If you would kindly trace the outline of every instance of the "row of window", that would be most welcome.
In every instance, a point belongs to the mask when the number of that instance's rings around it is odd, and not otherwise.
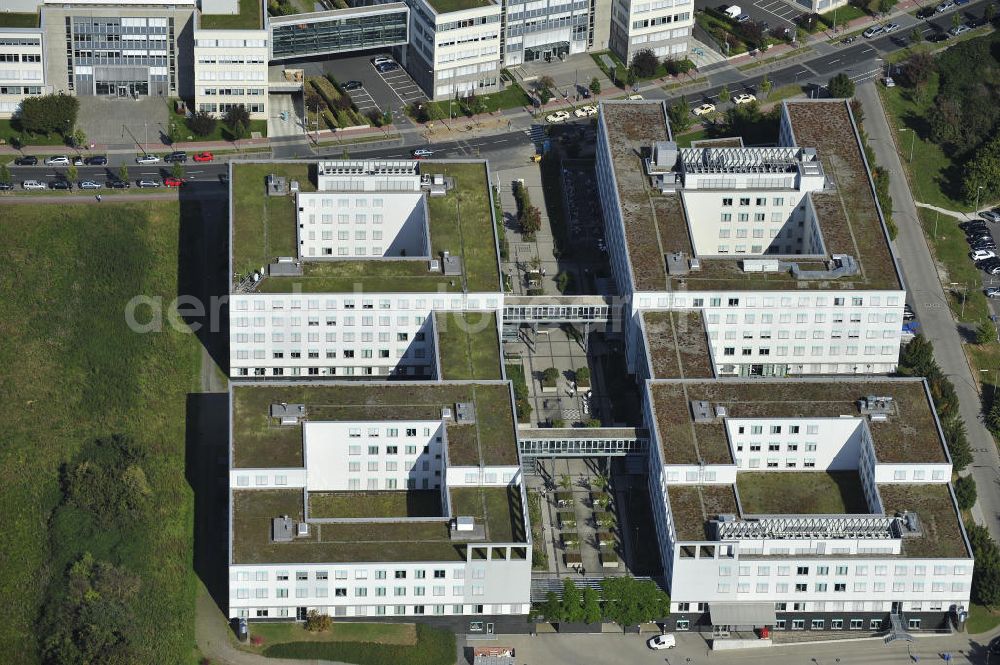
[[[392,575],[391,579],[428,579],[428,571],[433,579],[446,579],[448,575],[446,569],[418,569],[410,571],[403,569],[396,569],[391,571]],[[236,582],[245,582],[249,581],[266,582],[270,580],[270,572],[266,570],[259,570],[252,573],[248,571],[236,571],[235,576]],[[326,581],[330,579],[330,572],[326,570],[319,570],[312,573],[308,571],[295,571],[295,581],[307,581],[311,579],[318,581]],[[369,580],[369,570],[357,567],[353,572],[353,580]],[[375,569],[372,574],[372,578],[376,580],[390,579],[390,571],[386,569]],[[345,569],[337,569],[333,571],[333,580],[346,580],[349,576],[349,570]],[[276,582],[289,581],[291,573],[287,571],[279,570],[275,572]],[[452,570],[451,579],[465,579],[465,567],[459,567]],[[485,579],[485,568],[480,567],[473,569],[473,579]]]
[[[369,587],[355,587],[350,597],[359,598],[366,598],[370,596],[378,598],[387,597],[401,598],[410,596],[419,597],[430,595],[441,597],[446,595],[446,586],[431,586],[431,594],[427,594],[427,587],[417,586],[410,589],[404,586],[398,586],[390,588],[382,586],[372,587],[369,595]],[[305,587],[296,587],[293,594],[296,599],[319,598],[330,598],[329,588],[319,587],[312,589]],[[269,598],[269,590],[262,588],[253,589],[253,595],[250,588],[242,587],[236,589],[236,597],[240,600]],[[485,596],[484,584],[472,584],[470,588],[472,596]],[[333,598],[348,598],[348,587],[334,587]],[[465,596],[465,584],[452,586],[450,596]],[[275,599],[285,599],[290,597],[288,588],[280,587],[275,590]]]
[[[810,296],[801,296],[795,299],[786,296],[779,299],[774,297],[763,297],[761,307],[779,307],[783,309],[794,307],[826,307],[830,305],[829,297],[825,296],[817,296],[813,303]],[[850,306],[861,307],[865,305],[865,296],[853,296],[849,298],[841,297],[832,297],[832,305],[837,307],[846,306],[849,300]],[[725,299],[727,307],[739,307],[741,303],[741,297],[729,297]],[[885,306],[894,307],[900,305],[899,296],[887,296]],[[723,297],[710,297],[708,307],[723,307]],[[692,300],[692,306],[696,308],[705,307],[705,298],[697,297]],[[749,297],[742,301],[744,307],[756,307],[756,297]],[[870,296],[869,301],[869,306],[881,306],[881,298],[877,296]],[[674,303],[678,306],[683,306],[683,301]]]
[[[912,572],[916,576],[925,576],[930,571],[937,576],[953,574],[957,576],[963,576],[968,574],[968,567],[964,565],[951,566],[942,564],[931,567],[923,564],[914,565]],[[869,576],[869,570],[873,569],[875,576],[887,576],[889,572],[889,565],[873,565],[862,564],[854,566],[854,576]],[[794,567],[796,576],[809,576],[811,571],[818,576],[826,576],[831,574],[831,566],[827,565],[819,565],[814,568],[806,565]],[[844,576],[850,574],[850,566],[838,564],[832,567],[835,575]],[[907,576],[910,572],[909,566],[904,564],[894,566],[893,572],[895,576]],[[776,570],[778,576],[791,576],[792,567],[788,565],[777,565]],[[757,576],[770,576],[772,567],[770,565],[757,565]],[[733,573],[733,566],[724,565],[719,567],[719,577],[730,577]],[[739,576],[748,576],[752,574],[752,565],[740,565],[737,570]]]
[[[384,616],[390,613],[397,616],[410,615],[423,615],[427,614],[425,605],[415,605],[411,606],[401,605],[379,605],[375,606],[362,606],[356,607],[354,616]],[[465,605],[458,604],[450,606],[452,614],[469,614],[480,615],[484,614],[484,605],[480,604]],[[273,615],[269,609],[255,609],[255,616],[259,618],[266,618],[272,616],[283,618],[291,616],[289,607],[276,608]],[[324,612],[337,617],[347,616],[347,606],[335,606]],[[446,605],[431,605],[431,613],[435,615],[446,615]],[[237,616],[248,619],[249,611],[245,609],[237,609]],[[521,610],[521,605],[512,605],[510,614],[519,614]],[[500,605],[493,605],[493,613],[499,613]],[[478,631],[482,630],[481,622],[472,622],[479,625]],[[387,612],[388,607],[392,608],[391,612]]]
[[[260,328],[268,325],[264,316],[248,317],[240,316],[233,319],[233,327],[246,327],[250,326]],[[307,327],[319,327],[321,323],[325,326],[330,327],[337,326],[337,316],[328,316],[321,320],[319,316],[309,316],[306,321]],[[396,332],[396,342],[410,342],[411,335],[407,332]],[[361,326],[375,327],[374,316],[363,316],[361,320]],[[284,317],[273,316],[269,325],[277,327],[286,325]],[[293,316],[289,320],[288,325],[292,327],[300,327],[304,324],[302,318]],[[355,332],[343,332],[341,341],[348,342],[354,341]],[[395,326],[405,326],[409,325],[408,317],[397,317]],[[379,317],[378,326],[387,327],[391,325],[389,317]],[[419,342],[424,341],[426,337],[425,332],[414,332],[413,340]],[[355,320],[353,316],[348,316],[343,319],[344,326],[355,326]],[[337,341],[336,332],[327,332],[326,337],[327,341]],[[291,341],[301,341],[301,334],[293,331]],[[418,316],[414,318],[415,325],[423,325],[424,317]],[[279,332],[275,332],[271,335],[284,335]],[[362,333],[362,335],[372,335],[372,333]],[[361,341],[373,341],[369,338]],[[273,341],[281,341],[280,337]],[[314,341],[319,341],[318,336]]]
[[[757,593],[768,593],[771,585],[766,582],[760,582],[753,585],[749,582],[739,582],[736,586],[737,593],[750,593],[753,589]],[[933,582],[930,591],[942,593],[947,591],[956,592],[964,592],[966,588],[965,582],[955,582],[948,585],[942,582]],[[869,590],[867,582],[855,582],[853,586],[853,592],[872,592],[879,593],[888,591],[884,582],[875,582]],[[794,592],[803,593],[808,592],[808,583],[799,583],[792,585],[785,583],[776,583],[775,592],[780,594],[789,592],[790,586],[794,586]],[[717,586],[717,592],[721,594],[731,593],[732,583],[720,581]],[[891,592],[903,592],[907,590],[907,584],[903,582],[893,582]],[[847,592],[847,583],[833,583],[832,592]],[[921,592],[926,591],[924,582],[913,582],[911,586],[912,591]],[[817,583],[815,592],[826,592],[830,591],[827,583]]]
[[[345,359],[374,359],[373,349],[362,349],[358,355],[354,349],[341,350],[341,357]],[[396,359],[410,358],[423,359],[427,358],[426,349],[417,349],[409,350],[397,349],[395,353]],[[319,350],[308,350],[304,356],[302,351],[289,351],[287,356],[291,359],[300,359],[304,357],[309,359],[318,359],[322,356]],[[236,359],[250,359],[250,350],[243,349],[236,351]],[[267,356],[264,349],[254,349],[253,358],[262,360]],[[338,357],[337,350],[326,350],[322,355],[327,359],[334,359]],[[272,351],[272,359],[285,359],[285,351]],[[389,350],[381,349],[378,355],[378,359],[389,359],[390,355]]]
[[[898,345],[882,345],[880,352],[878,347],[874,345],[865,345],[863,355],[896,355],[899,350]],[[841,347],[837,346],[824,347],[820,346],[811,346],[810,356],[820,356],[829,355],[834,356],[841,355]],[[850,356],[859,354],[857,345],[849,345],[845,347],[844,354]],[[804,346],[793,346],[791,356],[802,356],[806,355]],[[789,355],[787,346],[778,346],[776,350],[776,356],[785,356]],[[770,348],[763,347],[757,350],[757,356],[770,356]],[[741,351],[741,356],[749,356],[754,355],[754,349],[745,346]],[[723,356],[735,356],[735,347],[724,347]]]
[[[345,367],[310,367],[306,368],[296,367],[288,368],[288,376],[299,376],[305,374],[309,376],[371,376],[378,375],[424,377],[429,375],[429,369],[424,366],[390,366],[386,367],[366,366],[360,367],[349,366]],[[285,376],[286,372],[284,367],[256,367],[252,368],[244,367],[235,368],[235,376],[244,377],[252,375],[257,377],[272,376]]]
[[[245,95],[252,96],[262,96],[266,94],[264,88],[204,88],[201,95],[208,96],[241,96]]]
[[[0,62],[16,62],[37,63],[41,62],[41,54],[30,54],[0,53]]]
[[[337,231],[337,240],[347,241],[351,240],[351,232],[348,230]],[[368,240],[368,232],[365,230],[354,230],[354,240]],[[324,230],[320,232],[320,239],[325,241],[334,239],[332,231]],[[383,232],[380,230],[373,230],[371,236],[371,240],[383,240]],[[308,240],[316,240],[315,231],[308,231]],[[347,223],[347,215],[340,215],[344,218],[343,223]],[[377,215],[374,217],[382,217]],[[327,215],[322,216],[327,218]],[[364,218],[364,215],[359,216]]]
[[[822,339],[842,339],[845,335],[844,329],[836,328],[828,331],[814,328],[810,337],[808,330],[802,329],[795,330],[793,336],[788,329],[778,330],[777,339],[782,340],[793,338],[797,340],[804,340],[810,338],[817,340]],[[884,339],[895,339],[899,333],[895,326],[881,331],[869,329],[865,331],[865,339],[878,339],[880,335]],[[755,338],[754,331],[743,329],[741,333],[737,330],[730,329],[724,331],[723,338],[728,341],[737,339],[739,333],[744,340],[751,340]],[[767,340],[772,339],[772,330],[760,330],[755,337],[761,340]],[[851,339],[859,339],[861,330],[857,329],[847,329],[846,336]],[[719,338],[718,331],[713,330],[709,332],[710,339],[715,340]],[[851,323],[861,323],[852,319]],[[886,315],[890,317],[895,318],[895,315]]]
[[[0,95],[40,95],[42,88],[39,86],[0,86]]]
[[[808,323],[823,324],[827,322],[827,314],[823,312],[815,312],[811,315],[806,312],[797,312],[793,323],[802,324]],[[830,322],[835,324],[847,321],[854,323],[861,323],[864,317],[863,312],[835,312],[830,317]],[[867,321],[871,323],[883,322],[892,323],[899,321],[899,314],[895,312],[876,312],[868,312]],[[748,324],[754,324],[758,322],[756,312],[745,312],[741,323]],[[792,323],[792,313],[783,313],[778,315],[778,323],[784,324]],[[774,314],[762,313],[760,317],[760,324],[770,324],[774,322]],[[739,314],[731,313],[726,315],[725,324],[739,324]],[[707,319],[709,324],[718,324],[721,320],[719,314],[708,314]],[[761,331],[761,335],[770,335],[770,331]],[[779,338],[787,338],[787,334],[783,337],[779,331]]]
[[[668,24],[672,22],[681,22],[690,19],[690,12],[683,12],[678,14],[658,17],[651,19],[642,19],[633,21],[632,26],[633,29],[640,29]]]
[[[290,309],[327,310],[338,310],[337,300],[331,299],[322,300],[314,299],[307,300],[304,307],[301,299],[292,299],[288,304]],[[392,299],[379,299],[378,304],[378,309],[393,309],[400,310],[411,309],[409,300],[404,298],[396,301],[394,306]],[[417,298],[414,302],[413,310],[428,310],[428,301],[423,298]],[[285,301],[280,299],[269,300],[272,310],[281,310],[285,308]],[[356,309],[357,301],[351,297],[342,301],[342,309]],[[265,310],[265,300],[262,298],[253,298],[254,310]],[[363,299],[361,303],[361,309],[375,309],[375,302],[370,299]],[[442,298],[432,300],[433,309],[437,310],[445,308],[445,302]],[[236,302],[235,310],[248,310],[248,300],[242,299]],[[488,309],[497,306],[496,300],[490,299],[486,302]],[[458,300],[452,300],[452,309],[461,307],[462,302]],[[478,301],[472,301],[468,304],[470,309],[478,309]],[[418,323],[424,319],[418,318]]]
[[[241,105],[245,106],[248,112],[252,114],[257,112],[257,114],[264,113],[264,103],[223,103],[219,104],[211,103],[199,103],[198,109],[200,112],[215,113],[225,113],[234,108]]]

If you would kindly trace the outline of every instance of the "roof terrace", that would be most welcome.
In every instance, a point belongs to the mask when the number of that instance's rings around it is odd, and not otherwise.
[[[431,258],[439,258],[446,252],[460,259],[460,274],[429,270],[427,257],[301,260],[301,275],[272,275],[258,282],[256,290],[263,293],[318,292],[496,292],[501,290],[493,215],[485,162],[462,162],[422,161],[418,167],[421,173],[440,174],[455,184],[445,195],[427,196],[428,225],[431,244]],[[301,192],[315,192],[317,179],[316,165],[299,162],[272,161],[268,162],[241,162],[232,164],[232,269],[236,280],[272,263],[279,257],[300,257],[296,234],[297,214],[294,195],[268,196],[265,187],[266,176],[274,175],[297,181]]]
[[[387,383],[379,384],[355,382],[351,383],[279,384],[235,385],[232,390],[233,423],[232,428],[233,468],[301,468],[303,464],[303,438],[301,425],[282,425],[268,413],[272,403],[305,404],[305,419],[312,421],[368,421],[402,419],[425,420],[441,420],[443,406],[453,408],[458,401],[475,403],[475,422],[468,424],[447,422],[448,460],[451,466],[482,465],[515,465],[518,461],[510,389],[506,382],[456,384],[424,383]]]
[[[748,255],[730,258],[701,257],[700,269],[668,275],[665,256],[675,252],[695,256],[689,221],[680,191],[661,194],[645,173],[644,157],[657,142],[670,141],[670,132],[660,103],[602,103],[602,117],[607,133],[620,202],[634,287],[637,291],[686,290],[860,289],[901,289],[885,231],[877,211],[848,106],[843,102],[825,102],[815,105],[786,102],[799,147],[817,148],[823,170],[836,189],[806,194],[812,199],[826,251],[827,257],[795,260],[801,272],[827,272],[834,254],[854,257],[859,269],[855,274],[825,278],[798,278],[789,267],[767,272],[744,271],[743,259],[758,259],[761,255]],[[745,159],[746,155],[731,148],[714,148],[709,152],[692,148],[682,151],[693,167],[708,154],[729,155]],[[776,156],[765,167],[781,170],[784,158],[796,152],[794,148],[776,148]],[[697,167],[714,171],[732,167],[728,159]]]
[[[701,460],[708,464],[730,464],[732,460],[727,432],[722,420],[695,424],[690,405],[690,401],[704,401],[725,407],[728,418],[836,418],[844,415],[861,416],[857,400],[869,395],[893,397],[893,414],[883,422],[869,422],[877,460],[884,463],[945,463],[947,459],[931,404],[922,380],[898,379],[844,379],[723,380],[712,382],[686,381],[654,382],[650,384],[655,416],[666,464],[697,464]]]

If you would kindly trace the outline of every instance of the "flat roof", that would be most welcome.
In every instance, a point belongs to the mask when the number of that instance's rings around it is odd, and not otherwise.
[[[646,346],[652,368],[653,378],[660,379],[681,379],[714,378],[714,371],[710,348],[701,310],[676,310],[667,312],[646,311],[642,313],[645,332]]]
[[[239,12],[233,15],[223,15],[201,14],[199,29],[261,29],[263,20],[261,13],[262,3],[257,0],[238,0]],[[106,0],[97,0],[104,4]]]
[[[437,348],[443,380],[498,380],[502,378],[500,363],[500,349],[496,314],[492,312],[435,312],[434,317],[438,343]]]
[[[307,419],[313,421],[369,421],[406,419],[419,420],[441,420],[441,407],[454,407],[457,402],[475,403],[476,421],[471,424],[447,423],[448,459],[451,466],[514,465],[518,463],[514,418],[508,382],[447,384],[424,382],[341,382],[297,384],[234,384],[232,391],[233,430],[232,435],[233,468],[301,468],[303,464],[302,425],[282,426],[268,414],[270,405],[275,403],[304,404]]]
[[[709,485],[668,485],[668,496],[675,529],[679,540],[709,540],[711,535],[708,531],[708,521],[716,519],[719,514],[739,514],[735,494],[732,484],[711,484]]]
[[[387,2],[381,4],[320,11],[315,11],[299,13],[282,16],[269,16],[268,21],[271,26],[278,26],[286,24],[294,24],[309,23],[341,18],[388,13],[395,11],[409,11],[405,2]]]
[[[690,401],[701,400],[726,406],[728,418],[806,418],[860,416],[858,400],[869,395],[893,397],[894,413],[884,422],[869,422],[877,460],[886,463],[945,463],[947,459],[931,404],[922,379],[795,378],[791,379],[768,379],[700,381],[657,381],[649,383],[661,445],[666,464],[698,464],[700,459],[709,464],[728,464],[733,462],[723,420],[695,424],[690,408]]]
[[[972,556],[966,547],[960,516],[952,500],[948,485],[944,484],[879,484],[877,487],[887,516],[906,511],[916,512],[922,531],[921,536],[903,539],[903,556],[918,558],[959,557]]]
[[[403,491],[384,490],[380,491],[328,491],[308,493],[309,511],[310,518],[396,518],[437,517],[442,516],[442,496],[440,490],[409,490]]]
[[[652,187],[641,159],[656,142],[671,140],[661,102],[601,102],[618,191],[634,285],[637,291],[690,290],[860,289],[901,289],[888,241],[878,215],[848,108],[844,102],[826,102],[826,106],[790,113],[798,145],[817,148],[823,167],[837,189],[812,195],[827,253],[852,255],[860,266],[860,274],[827,280],[798,280],[789,272],[745,272],[742,267],[744,259],[759,259],[767,256],[749,255],[730,258],[701,257],[701,269],[682,275],[667,275],[665,256],[676,251],[695,256],[681,193],[662,194]],[[802,270],[827,270],[825,260],[798,260]]]
[[[433,9],[436,14],[440,14],[484,7],[496,4],[493,0],[426,0],[427,4]]]
[[[320,292],[324,293],[365,292],[500,292],[500,278],[494,220],[485,161],[466,162],[425,160],[418,165],[422,173],[442,174],[454,179],[455,185],[446,195],[427,197],[429,231],[433,258],[447,252],[461,259],[462,275],[450,275],[429,271],[427,258],[388,258],[313,260],[302,260],[302,276],[270,276],[259,282],[256,291],[263,293]],[[240,162],[232,164],[232,269],[236,277],[266,266],[281,256],[299,257],[296,230],[295,196],[267,196],[264,183],[267,176],[273,174],[298,181],[301,192],[316,192],[316,164],[299,161],[271,161],[267,162]]]
[[[860,477],[856,471],[794,471],[774,472],[741,470],[737,475],[736,487],[744,515],[778,515],[809,514],[824,515],[863,514],[872,512],[868,507]]]

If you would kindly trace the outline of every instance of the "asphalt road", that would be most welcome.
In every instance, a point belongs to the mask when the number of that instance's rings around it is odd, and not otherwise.
[[[77,166],[77,177],[74,182],[74,188],[79,181],[92,180],[104,185],[108,179],[118,179],[120,164],[128,165],[129,178],[134,188],[136,179],[151,178],[162,180],[172,174],[172,164],[139,165],[135,163],[134,156],[126,154],[111,154],[109,158],[109,166]],[[12,181],[19,191],[22,181],[32,179],[46,183],[60,179],[68,179],[66,167],[40,166],[10,166]],[[189,181],[211,181],[220,182],[220,176],[228,171],[228,165],[222,162],[197,164],[189,161],[185,166],[185,179]]]

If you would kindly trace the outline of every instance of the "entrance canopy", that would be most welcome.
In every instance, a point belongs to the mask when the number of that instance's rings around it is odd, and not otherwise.
[[[776,616],[773,602],[747,602],[745,603],[710,603],[709,609],[712,626],[774,626],[776,622]]]

